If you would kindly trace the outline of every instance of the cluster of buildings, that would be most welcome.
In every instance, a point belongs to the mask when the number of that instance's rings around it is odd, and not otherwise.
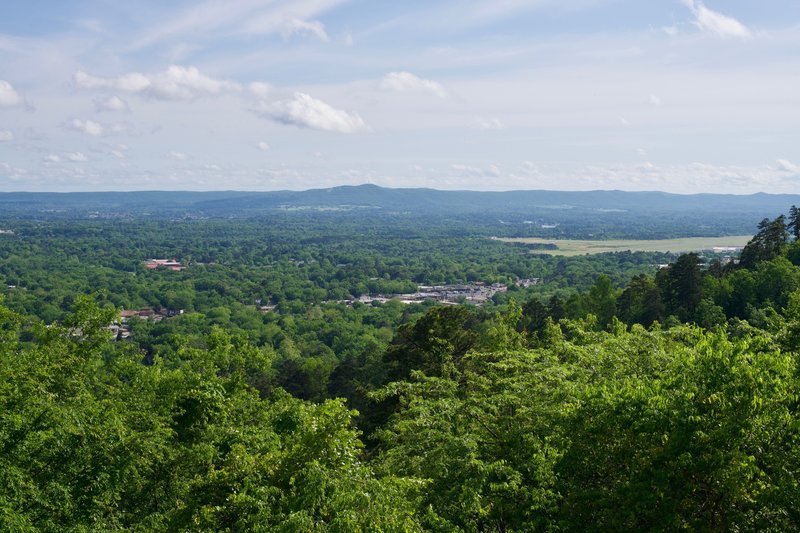
[[[719,256],[721,255],[720,262],[723,265],[732,264],[738,264],[740,255],[744,248],[743,246],[719,246],[711,248],[710,252]]]
[[[121,340],[129,338],[131,334],[129,323],[129,319],[151,320],[155,322],[159,322],[164,319],[182,315],[185,311],[182,309],[173,309],[161,308],[157,309],[149,308],[145,308],[137,310],[122,310],[120,314],[120,321],[107,327],[113,334],[116,340]]]
[[[120,314],[122,322],[126,322],[129,318],[137,318],[147,320],[152,320],[156,322],[163,320],[165,318],[169,318],[180,315],[184,313],[184,309],[173,309],[161,308],[157,309],[149,308],[145,308],[138,310],[122,310]]]
[[[357,299],[343,301],[349,305],[358,302],[366,304],[383,303],[393,299],[406,304],[419,303],[431,300],[446,304],[471,303],[477,305],[483,305],[499,292],[507,292],[507,287],[501,283],[487,284],[479,282],[465,284],[456,284],[425,286],[419,286],[419,291],[414,293],[387,295],[363,295]]]
[[[150,259],[145,261],[145,266],[149,269],[165,268],[174,271],[180,271],[187,268],[175,259]]]
[[[423,286],[419,286],[419,292],[408,295],[400,295],[400,297],[405,296],[409,296],[411,301],[419,301],[432,300],[447,303],[453,303],[466,302],[480,305],[491,299],[497,292],[506,292],[507,288],[504,284],[496,283],[489,285],[482,282],[466,284]]]
[[[703,250],[705,251],[709,251],[716,254],[727,253],[733,254],[736,253],[741,253],[744,248],[743,246],[717,246],[712,248],[709,250]]]

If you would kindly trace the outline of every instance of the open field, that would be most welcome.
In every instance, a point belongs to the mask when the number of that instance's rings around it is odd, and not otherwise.
[[[715,247],[742,247],[752,238],[751,234],[742,236],[714,237],[699,237],[652,240],[562,240],[539,238],[493,238],[501,241],[511,243],[536,244],[553,244],[557,246],[557,250],[537,249],[531,250],[532,253],[541,253],[555,255],[571,256],[621,251],[644,251],[681,253],[711,249]]]

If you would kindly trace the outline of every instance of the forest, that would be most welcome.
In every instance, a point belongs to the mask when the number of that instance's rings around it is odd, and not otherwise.
[[[367,216],[363,213],[313,210],[262,212],[250,216],[104,217],[82,211],[0,215],[0,499],[0,529],[10,531],[616,531],[620,530],[787,531],[800,529],[800,211],[794,207],[748,223],[754,236],[740,254],[620,252],[561,258],[488,238],[498,229],[464,215]],[[483,306],[465,302],[359,302],[358,297],[410,293],[427,284],[505,285]],[[685,235],[684,223],[611,215],[594,225],[608,236]],[[558,222],[566,236],[584,233],[570,215]],[[147,268],[152,258],[176,259],[182,269]]]

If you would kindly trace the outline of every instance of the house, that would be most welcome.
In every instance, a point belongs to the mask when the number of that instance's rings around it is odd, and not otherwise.
[[[127,324],[118,324],[114,323],[106,328],[112,333],[114,340],[123,340],[127,339],[131,337],[131,332]]]
[[[175,259],[152,259],[145,261],[145,266],[149,269],[165,268],[174,271],[180,271],[186,268],[182,264]]]
[[[122,310],[120,314],[122,321],[128,320],[127,319],[135,316],[138,317],[139,315],[139,311],[137,310]]]

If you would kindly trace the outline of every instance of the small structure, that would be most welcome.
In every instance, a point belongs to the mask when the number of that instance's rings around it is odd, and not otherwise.
[[[106,328],[112,333],[114,340],[118,341],[127,339],[131,337],[131,332],[129,326],[126,324],[120,324],[114,323]]]
[[[156,310],[149,308],[144,308],[137,310],[121,310],[120,317],[123,323],[134,317],[139,319],[146,320],[160,321],[166,318],[170,318],[184,314],[184,309],[176,309],[160,308]]]
[[[124,340],[130,338],[132,335],[130,324],[130,319],[146,320],[154,322],[159,322],[165,319],[170,318],[184,314],[184,309],[174,309],[160,308],[156,310],[152,308],[143,308],[137,310],[133,309],[123,310],[120,313],[120,320],[111,324],[108,328],[114,335],[115,340]]]
[[[165,268],[174,271],[180,271],[186,268],[182,264],[175,259],[150,259],[145,262],[145,266],[149,269]]]
[[[122,310],[120,314],[122,321],[126,321],[128,318],[137,317],[139,316],[139,311],[137,310]]]

